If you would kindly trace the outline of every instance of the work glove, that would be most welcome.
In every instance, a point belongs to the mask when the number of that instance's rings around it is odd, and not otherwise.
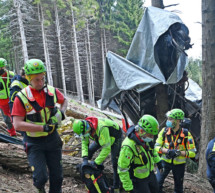
[[[58,123],[55,123],[51,124],[47,124],[43,126],[43,130],[44,132],[48,132],[50,134],[54,132],[58,127]]]
[[[164,169],[163,168],[162,162],[161,161],[157,163],[157,167],[158,167],[160,173],[163,173]]]
[[[169,149],[166,155],[166,156],[168,159],[172,159],[177,157],[181,154],[180,150],[173,149]]]
[[[60,125],[62,120],[66,119],[65,118],[65,116],[63,112],[56,107],[55,107],[53,111],[55,112],[53,116],[51,116],[49,120],[51,120],[52,123],[58,123]]]
[[[84,156],[86,157],[83,157],[83,164],[85,164],[83,165],[88,164],[88,157]]]
[[[93,168],[101,170],[105,169],[104,168],[103,164],[98,165],[98,164],[95,163],[95,161],[91,161],[90,163],[93,167]]]

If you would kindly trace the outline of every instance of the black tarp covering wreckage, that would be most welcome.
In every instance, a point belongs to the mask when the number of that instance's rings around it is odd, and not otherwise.
[[[126,59],[110,51],[107,53],[102,94],[102,98],[99,102],[99,106],[103,110],[109,107],[126,116],[135,124],[143,114],[150,114],[156,116],[155,106],[156,102],[156,96],[155,87],[160,84],[164,84],[167,88],[168,101],[169,105],[169,109],[174,108],[180,108],[185,111],[186,117],[189,117],[192,121],[190,129],[196,140],[199,140],[201,115],[201,105],[202,89],[192,80],[187,78],[185,68],[188,63],[188,59],[185,51],[191,47],[188,28],[183,23],[179,16],[172,12],[153,7],[148,7],[145,11],[142,19],[135,34],[127,54]]]

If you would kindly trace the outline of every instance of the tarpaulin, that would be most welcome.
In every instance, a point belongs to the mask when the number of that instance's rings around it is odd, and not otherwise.
[[[123,90],[129,90],[134,89],[138,92],[142,92],[159,84],[171,84],[176,83],[182,78],[185,67],[187,63],[187,57],[184,52],[179,52],[176,58],[176,64],[169,76],[164,75],[161,62],[159,60],[159,55],[157,52],[158,48],[155,49],[156,44],[161,36],[166,33],[173,24],[182,24],[184,25],[180,18],[174,13],[161,9],[153,7],[148,7],[145,11],[144,15],[139,25],[132,42],[129,50],[127,54],[126,59],[114,53],[110,52],[107,53],[106,60],[103,87],[101,103],[101,109],[103,110],[108,107],[108,105],[113,98]],[[168,33],[164,38],[169,38],[171,43],[172,39],[170,31],[170,36]]]

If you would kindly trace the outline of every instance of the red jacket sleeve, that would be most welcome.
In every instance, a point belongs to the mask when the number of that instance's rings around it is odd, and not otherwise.
[[[18,97],[15,97],[15,98],[12,111],[11,115],[14,116],[18,116],[25,117],[26,113],[26,111],[22,103]]]
[[[57,103],[62,104],[63,103],[65,99],[63,94],[56,88],[56,89]]]

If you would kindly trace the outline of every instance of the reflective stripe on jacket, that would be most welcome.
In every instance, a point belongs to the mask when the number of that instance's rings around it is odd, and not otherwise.
[[[188,151],[188,156],[185,157],[181,155],[173,159],[173,164],[177,165],[178,164],[182,164],[186,163],[187,158],[194,158],[195,156],[196,149],[195,147],[195,143],[192,136],[190,132],[188,132],[188,135],[183,137],[181,142],[180,139],[182,139],[178,136],[183,136],[183,129],[178,135],[177,133],[175,140],[174,139],[172,135],[171,136],[172,141],[174,145],[174,147],[173,149],[177,149],[181,151]],[[170,143],[169,143],[167,138],[168,132],[166,134],[164,138],[163,135],[164,131],[165,133],[165,128],[163,128],[158,135],[155,146],[155,150],[160,153],[160,148],[163,147],[167,149],[172,149],[170,146]],[[168,159],[166,156],[166,154],[162,153],[162,155],[161,159],[167,162],[168,163],[172,163],[172,159]],[[184,142],[185,138],[187,138],[187,140],[186,144]],[[170,129],[169,127],[168,129]],[[186,147],[184,146],[186,145]]]
[[[28,85],[18,80],[15,80],[11,83],[10,88],[10,95],[11,93],[10,100],[12,102],[14,102],[15,97],[18,91],[14,92],[13,93],[13,89],[12,91],[13,87],[15,87],[15,86],[20,88],[20,90],[21,90],[26,87],[28,86]]]
[[[154,168],[154,164],[159,162],[160,158],[157,152],[153,149],[152,150],[147,142],[147,144],[149,151],[145,150],[142,145],[137,145],[135,141],[126,137],[122,144],[122,149],[121,147],[120,155],[118,161],[118,171],[120,179],[123,185],[123,187],[126,191],[133,190],[133,185],[132,181],[131,176],[141,179],[147,178],[150,174],[150,173]]]
[[[3,87],[2,91],[1,89],[0,92],[0,99],[5,99],[9,98],[10,94],[10,90],[9,89],[11,80],[10,80],[14,75],[15,74],[11,71],[6,71],[7,73],[7,77],[2,78],[2,76],[0,76],[0,82],[2,83]],[[6,81],[6,85],[4,79],[4,78],[8,79]]]
[[[90,138],[98,143],[101,147],[102,148],[100,153],[96,159],[95,158],[95,163],[98,164],[102,164],[111,151],[111,147],[114,143],[115,142],[115,138],[120,137],[121,137],[122,133],[121,129],[118,124],[113,121],[108,119],[98,118],[98,123],[94,136],[86,137],[82,137],[82,157],[88,156],[89,138]]]
[[[26,115],[25,120],[26,122],[30,122],[39,125],[45,125],[49,119],[51,114],[51,110],[53,109],[56,102],[57,102],[57,98],[55,90],[55,88],[51,86],[47,85],[44,89],[46,96],[45,108],[42,108],[36,101],[31,91],[30,86],[28,86],[19,92],[17,95],[21,100],[24,106],[26,111]],[[36,137],[47,136],[48,134],[48,132],[26,132],[27,135],[31,137]]]
[[[26,87],[27,87],[27,84],[24,83],[18,80],[14,80],[11,84],[10,88],[11,87],[18,86],[21,90]]]

